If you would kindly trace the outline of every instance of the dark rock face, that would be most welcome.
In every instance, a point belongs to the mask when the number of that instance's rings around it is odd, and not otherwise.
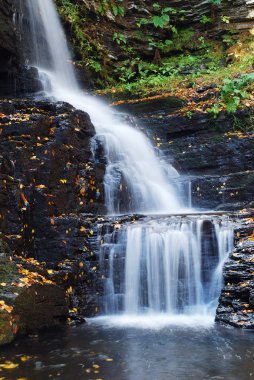
[[[253,121],[252,110],[246,111],[239,111],[232,116],[222,112],[216,120],[212,115],[198,112],[193,113],[190,118],[180,113],[183,103],[180,99],[163,98],[147,101],[137,101],[136,103],[122,106],[121,110],[130,112],[136,119],[143,132],[147,134],[157,147],[163,158],[177,169],[181,175],[180,179],[186,193],[189,185],[191,191],[192,201],[192,206],[200,208],[234,210],[241,209],[247,207],[253,207],[253,192],[254,180],[253,159],[254,137],[253,132],[247,132],[253,130]]]
[[[41,89],[41,85],[38,79],[38,74],[36,68],[26,67],[23,52],[24,43],[22,41],[20,27],[21,20],[23,16],[20,2],[16,0],[5,0],[0,3],[0,80],[1,84],[0,89],[0,96],[15,96],[21,93],[32,93]]]
[[[65,291],[54,283],[42,275],[42,269],[46,275],[47,273],[45,266],[44,269],[35,260],[26,262],[25,259],[18,257],[12,257],[10,253],[6,253],[8,247],[0,242],[0,277],[1,281],[0,292],[0,345],[11,342],[15,337],[19,333],[33,332],[44,327],[54,326],[59,324],[67,318],[68,314],[68,308],[67,297]]]
[[[236,247],[230,256],[224,267],[223,271],[225,284],[226,284],[222,290],[216,315],[216,321],[236,327],[248,328],[253,329],[254,327],[254,276],[254,246],[253,237],[246,238],[245,236],[253,233],[253,225],[252,228],[243,229],[236,232],[238,241]]]
[[[19,321],[21,328],[25,331],[35,331],[40,328],[57,325],[61,319],[63,320],[67,318],[68,314],[68,308],[64,289],[54,285],[49,284],[45,285],[36,284],[22,292],[15,303],[14,309],[14,313],[20,316]]]
[[[13,1],[9,0],[0,3],[0,80],[1,84],[0,91],[0,95],[15,92],[15,83],[19,69],[19,61],[16,42],[16,36],[14,26],[12,21],[13,19]]]
[[[1,217],[1,232],[8,234],[12,231],[10,239],[13,244],[11,248],[15,251],[22,249],[26,255],[31,255],[41,260],[56,262],[60,259],[70,255],[67,242],[75,232],[75,221],[68,219],[73,226],[72,231],[65,218],[66,214],[89,213],[103,213],[103,183],[104,167],[99,163],[95,164],[91,150],[90,139],[94,136],[95,132],[88,115],[83,112],[75,110],[67,104],[57,103],[20,101],[0,103],[1,121],[1,140],[0,144],[1,154],[0,174],[2,178],[0,198]],[[54,224],[57,217],[62,219],[62,226],[58,231]]]
[[[0,103],[0,219],[0,237],[10,248],[11,252],[28,260],[28,264],[22,263],[24,270],[30,270],[30,258],[38,260],[39,270],[49,282],[36,284],[24,291],[13,307],[13,314],[18,316],[18,331],[26,331],[52,324],[66,315],[66,305],[63,300],[66,293],[70,309],[74,308],[84,315],[93,315],[97,312],[96,293],[96,273],[92,249],[87,237],[92,238],[93,228],[88,214],[105,214],[103,188],[104,164],[93,155],[91,141],[96,133],[88,115],[64,103],[53,103],[46,101],[15,100],[11,101],[6,100]],[[33,315],[35,325],[29,323],[27,315]],[[1,272],[0,279],[4,282]],[[41,311],[45,310],[45,317]],[[43,261],[45,266],[41,267]]]

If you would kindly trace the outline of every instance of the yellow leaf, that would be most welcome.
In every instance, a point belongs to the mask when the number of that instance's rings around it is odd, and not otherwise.
[[[29,360],[30,358],[31,360],[31,356],[24,356],[26,355],[22,356],[21,355],[20,360],[23,362],[25,362]]]
[[[20,364],[16,364],[9,361],[5,362],[4,364],[0,364],[0,367],[4,369],[13,369],[18,367],[19,365]]]

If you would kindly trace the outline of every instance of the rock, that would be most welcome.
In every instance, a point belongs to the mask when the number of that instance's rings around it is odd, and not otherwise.
[[[249,303],[250,307],[254,309],[254,289],[252,289],[251,291],[250,289]]]
[[[123,112],[127,111],[134,117],[141,130],[146,133],[160,151],[160,156],[175,167],[181,175],[180,180],[180,185],[186,193],[191,192],[192,207],[222,210],[237,210],[253,206],[252,196],[254,183],[253,158],[253,132],[248,132],[252,127],[252,117],[253,110],[239,110],[233,116],[222,112],[216,120],[212,115],[194,110],[190,118],[182,114],[183,102],[172,97],[166,97],[162,94],[160,99],[141,100],[131,104],[116,106]],[[205,90],[212,94],[214,90],[214,86]],[[247,132],[241,134],[240,129]]]
[[[69,105],[62,103],[57,103],[25,101],[5,101],[0,104],[1,120],[1,137],[0,148],[1,152],[0,175],[2,179],[0,186],[0,207],[2,215],[0,222],[2,233],[9,236],[8,241],[14,252],[24,251],[27,255],[43,260],[57,262],[59,259],[72,256],[68,248],[68,243],[77,228],[73,218],[63,217],[68,214],[89,213],[104,213],[104,190],[103,185],[104,163],[96,162],[91,150],[90,139],[94,136],[95,131],[87,114],[74,109]],[[62,228],[58,232],[55,220],[58,216],[62,222]]]
[[[41,85],[38,77],[38,73],[37,69],[31,67],[27,67],[25,63],[26,60],[24,56],[24,44],[22,44],[23,40],[20,34],[22,28],[21,25],[21,20],[24,18],[22,12],[21,3],[15,0],[6,0],[0,4],[0,79],[1,83],[0,92],[0,96],[16,96],[22,93],[33,93],[41,90]]]
[[[254,329],[254,301],[253,297],[254,287],[254,279],[253,275],[254,269],[254,242],[252,237],[254,225],[236,230],[236,238],[238,241],[236,247],[230,255],[224,266],[223,273],[225,285],[221,292],[219,303],[216,314],[216,321],[224,324],[228,324],[237,327],[250,329]]]
[[[29,264],[30,269],[24,269],[24,265],[28,264],[23,259],[19,259],[3,252],[6,248],[1,243],[0,264],[0,345],[10,343],[18,334],[32,332],[36,331],[44,327],[48,327],[57,325],[65,320],[68,315],[68,307],[66,294],[64,290],[34,270],[43,270],[38,266],[36,269],[33,265]]]
[[[15,325],[19,332],[50,325],[66,317],[66,296],[70,309],[75,309],[75,319],[79,318],[78,313],[88,316],[95,315],[98,311],[94,265],[94,257],[88,238],[91,228],[89,213],[97,214],[105,213],[103,181],[105,164],[102,151],[100,147],[101,160],[92,150],[91,144],[95,131],[88,115],[65,103],[52,103],[48,101],[18,100],[5,100],[0,103],[0,128],[1,132],[0,151],[0,237],[10,248],[10,254],[17,260],[16,265],[21,265],[22,273],[35,272],[44,279],[30,283],[29,289],[22,289],[22,294],[12,287],[0,297],[13,308],[9,318],[19,318]],[[15,282],[16,272],[11,270],[9,279],[8,269],[14,267],[4,264],[0,283],[8,281]],[[33,316],[34,322],[29,323],[28,315]],[[19,295],[14,297],[14,292]]]
[[[64,290],[53,284],[48,284],[44,285],[40,284],[36,284],[24,290],[16,299],[14,305],[13,313],[19,316],[19,324],[22,332],[32,332],[44,327],[54,326],[59,324],[61,321],[65,321],[68,315],[68,307]]]
[[[13,18],[12,1],[10,0],[6,0],[5,3],[1,2],[0,7],[0,78],[1,84],[0,91],[0,95],[5,95],[8,93],[15,92],[14,83],[18,73],[19,69],[19,57],[17,49],[16,40],[16,36],[13,23],[12,22]]]

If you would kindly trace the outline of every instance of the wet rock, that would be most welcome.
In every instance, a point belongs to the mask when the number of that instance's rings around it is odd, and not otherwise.
[[[199,112],[193,112],[190,118],[182,114],[181,109],[184,105],[178,98],[178,102],[172,97],[166,98],[162,95],[161,99],[143,101],[121,106],[121,110],[130,112],[136,119],[142,131],[146,133],[160,151],[160,155],[177,169],[181,175],[179,185],[184,188],[185,193],[191,192],[192,207],[223,210],[237,210],[253,206],[252,195],[254,183],[253,156],[254,137],[251,131],[253,127],[252,110],[244,110],[236,112],[233,116],[222,112],[216,120],[212,115]],[[213,92],[214,88],[205,91]]]
[[[10,253],[2,252],[7,250],[5,244],[1,243],[0,258],[0,345],[10,343],[18,334],[32,332],[36,331],[44,327],[48,327],[57,325],[65,320],[68,315],[68,307],[66,294],[64,290],[52,282],[48,280],[38,272],[43,271],[47,273],[37,262],[35,265],[25,261],[21,258],[14,257]]]
[[[36,284],[24,290],[16,299],[14,305],[13,313],[19,316],[19,324],[21,331],[30,332],[35,331],[43,327],[54,326],[67,319],[68,313],[68,308],[66,300],[66,296],[64,290],[53,284],[48,284],[44,285]]]
[[[70,105],[62,103],[23,101],[5,101],[0,104],[1,120],[0,118],[1,138],[0,147],[1,151],[0,174],[2,178],[0,188],[1,230],[3,234],[8,235],[11,248],[15,251],[21,250],[27,254],[40,259],[53,262],[72,254],[68,250],[68,242],[75,231],[76,226],[73,218],[64,218],[63,214],[92,213],[104,213],[103,185],[104,165],[94,161],[90,143],[95,132],[88,115],[83,112],[73,109]],[[58,232],[54,218],[62,216],[62,229]]]
[[[238,242],[235,248],[226,262],[223,271],[225,285],[222,290],[216,314],[216,321],[221,323],[243,328],[252,329],[254,328],[254,304],[253,300],[254,284],[254,279],[253,275],[254,269],[254,244],[252,236],[254,226],[252,225],[251,227],[243,228],[236,230],[236,238]]]
[[[254,308],[254,289],[250,291],[249,302],[250,307],[253,308]]]
[[[16,100],[0,101],[0,128],[1,132],[0,153],[0,238],[9,245],[12,254],[25,257],[28,262],[19,264],[25,270],[38,272],[47,282],[34,284],[20,294],[15,304],[9,303],[19,318],[18,331],[34,329],[38,326],[51,325],[66,315],[66,304],[62,301],[66,295],[70,309],[76,309],[79,314],[94,316],[98,309],[96,301],[96,284],[92,249],[87,241],[92,232],[88,214],[105,213],[103,180],[105,163],[103,159],[93,154],[91,142],[95,134],[95,130],[87,114],[65,103],[52,103],[48,101]],[[32,269],[29,260],[38,260],[39,267]],[[33,315],[34,322],[27,326],[29,321],[27,315]],[[10,290],[9,295],[11,301],[15,288]],[[16,275],[11,274],[13,283]]]
[[[1,84],[0,91],[0,95],[10,93],[15,91],[15,80],[17,76],[19,69],[19,56],[16,43],[16,36],[13,23],[13,7],[12,9],[13,2],[10,0],[6,0],[5,2],[1,2],[0,7],[0,78]]]

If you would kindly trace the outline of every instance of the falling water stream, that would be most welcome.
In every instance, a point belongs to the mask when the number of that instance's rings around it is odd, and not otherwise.
[[[105,240],[100,249],[100,262],[105,282],[103,304],[104,311],[107,315],[116,314],[131,316],[148,316],[164,314],[169,316],[182,314],[192,316],[197,313],[213,315],[221,285],[222,265],[228,252],[232,247],[232,228],[228,222],[209,220],[210,235],[206,236],[204,219],[173,220],[169,218],[162,219],[158,217],[141,222],[136,225],[126,224],[117,236],[112,235],[99,238]],[[52,0],[27,0],[33,47],[30,63],[38,68],[45,94],[55,99],[68,102],[77,108],[88,112],[96,129],[96,139],[103,143],[107,165],[104,179],[106,204],[109,214],[129,213],[160,214],[168,214],[186,212],[185,206],[178,195],[177,178],[178,174],[172,166],[168,165],[167,171],[156,155],[148,139],[139,131],[123,122],[121,117],[110,108],[94,97],[85,94],[78,86],[63,30]],[[119,203],[120,193],[124,193],[125,204]]]
[[[33,52],[29,60],[30,65],[38,68],[46,97],[68,102],[74,106],[89,113],[96,130],[98,140],[103,143],[107,163],[106,174],[104,180],[108,214],[133,213],[147,214],[135,222],[129,221],[123,224],[100,225],[98,239],[101,274],[104,279],[104,292],[101,298],[104,316],[90,320],[84,325],[27,337],[4,349],[0,355],[0,361],[9,360],[20,364],[9,373],[1,372],[2,379],[57,379],[70,380],[74,379],[133,380],[220,380],[246,380],[254,377],[253,363],[254,359],[253,338],[250,333],[226,329],[213,323],[215,310],[222,280],[222,268],[228,252],[232,249],[233,239],[232,226],[227,218],[210,216],[171,215],[187,211],[178,194],[177,180],[178,174],[171,165],[165,170],[146,137],[126,123],[108,107],[93,97],[84,94],[77,84],[64,34],[52,0],[25,0],[29,13],[30,40]],[[124,206],[119,200],[119,191],[125,191]]]

